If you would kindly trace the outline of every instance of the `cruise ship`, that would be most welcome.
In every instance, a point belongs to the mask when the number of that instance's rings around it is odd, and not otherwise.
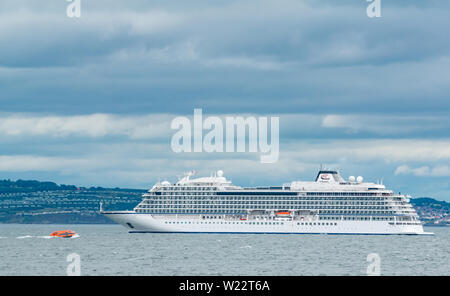
[[[314,181],[295,181],[282,186],[246,188],[234,185],[223,176],[223,171],[219,170],[211,176],[194,178],[194,172],[188,173],[174,184],[167,181],[159,182],[143,195],[143,200],[131,211],[104,211],[101,204],[100,213],[125,227],[132,233],[141,232],[166,233],[170,232],[185,233],[287,233],[310,234],[406,234],[410,235],[433,234],[425,232],[417,214],[409,202],[411,196],[400,194],[395,194],[392,190],[388,190],[383,184],[364,182],[362,177],[351,176],[345,181],[336,170],[320,170]]]

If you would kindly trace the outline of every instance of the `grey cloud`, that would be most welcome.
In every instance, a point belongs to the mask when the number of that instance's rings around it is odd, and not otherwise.
[[[448,25],[448,18],[436,1],[429,5],[386,6],[387,15],[378,21],[365,17],[365,3],[332,5],[328,2],[269,1],[259,2],[252,1],[183,3],[180,7],[158,1],[149,3],[139,2],[125,6],[117,2],[86,2],[83,16],[78,20],[66,18],[63,9],[67,3],[62,2],[55,6],[26,3],[17,8],[14,1],[6,1],[2,11],[0,40],[3,45],[0,52],[0,86],[3,90],[0,99],[6,111],[77,113],[106,112],[114,113],[165,112],[190,113],[193,107],[203,107],[215,112],[234,112],[238,109],[250,112],[261,112],[268,109],[283,113],[290,111],[301,112],[384,112],[387,105],[393,112],[435,112],[443,107],[448,109],[449,45],[443,28]]]

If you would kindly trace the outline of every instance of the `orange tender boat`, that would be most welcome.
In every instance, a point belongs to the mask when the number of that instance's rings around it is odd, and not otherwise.
[[[61,231],[56,231],[50,234],[50,236],[54,237],[58,237],[69,238],[75,235],[76,233],[70,230],[59,230]]]

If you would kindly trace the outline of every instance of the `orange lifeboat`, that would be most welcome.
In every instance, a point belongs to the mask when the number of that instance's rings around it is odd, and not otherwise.
[[[288,216],[292,213],[288,211],[284,211],[282,212],[277,212],[276,215],[279,216]]]
[[[50,236],[54,237],[58,237],[69,238],[75,235],[76,233],[70,230],[59,230],[61,231],[56,231],[50,234]]]

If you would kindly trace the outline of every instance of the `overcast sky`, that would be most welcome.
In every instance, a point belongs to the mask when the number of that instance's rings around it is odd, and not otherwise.
[[[395,191],[450,200],[450,37],[450,1],[421,1],[382,0],[382,18],[367,18],[365,0],[326,0],[155,1],[81,0],[81,18],[70,18],[66,16],[67,1],[1,0],[0,6],[0,178],[49,180],[61,183],[88,186],[109,186],[148,188],[160,178],[175,182],[178,176],[193,168],[203,176],[221,168],[236,185],[278,185],[289,181],[314,179],[320,164],[340,170],[344,177],[362,175],[367,180],[375,182],[379,179]],[[280,116],[280,154],[278,163],[261,165],[259,153],[174,153],[170,146],[171,136],[170,122],[177,116],[192,116],[194,108],[202,108],[205,116]]]

